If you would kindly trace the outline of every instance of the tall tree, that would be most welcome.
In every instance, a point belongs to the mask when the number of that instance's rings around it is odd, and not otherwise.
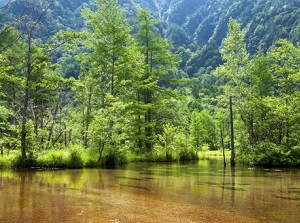
[[[277,43],[275,47],[268,52],[268,55],[271,62],[271,73],[273,73],[276,85],[275,94],[276,97],[280,97],[281,101],[281,105],[277,107],[278,111],[278,115],[283,118],[281,118],[281,125],[277,125],[282,127],[280,132],[282,132],[278,136],[286,146],[288,148],[289,148],[296,143],[291,141],[291,134],[295,134],[294,130],[298,131],[297,123],[298,117],[294,115],[297,110],[296,107],[298,105],[299,95],[298,95],[300,75],[299,73],[300,65],[299,66],[300,58],[300,51],[299,47],[295,47],[293,44],[286,40],[280,39]]]
[[[136,84],[137,94],[137,98],[140,107],[140,111],[137,115],[137,120],[140,124],[137,135],[142,136],[138,140],[138,146],[146,148],[147,152],[151,150],[155,140],[155,127],[161,120],[160,114],[158,112],[160,108],[160,103],[167,97],[169,91],[165,88],[168,86],[168,81],[166,75],[171,72],[176,72],[177,64],[178,62],[177,55],[171,53],[171,46],[169,42],[161,37],[155,29],[156,20],[152,19],[149,13],[145,10],[140,10],[137,17],[138,32],[136,36],[139,45],[140,51],[144,56],[144,69]]]
[[[95,116],[104,117],[99,113],[107,114],[107,111],[116,110],[111,108],[116,101],[121,101],[124,103],[130,103],[132,86],[136,76],[141,72],[141,60],[143,57],[139,52],[130,33],[131,29],[127,22],[121,6],[117,0],[98,0],[96,12],[86,7],[83,12],[83,14],[89,28],[89,32],[81,32],[84,37],[83,42],[86,52],[78,57],[81,62],[82,69],[79,80],[83,83],[84,89],[82,93],[84,138],[84,146],[88,146],[89,125],[95,120],[100,120]],[[112,132],[114,128],[116,118],[111,118],[110,125],[111,129],[107,132]],[[92,131],[95,132],[95,126]]]
[[[226,83],[224,90],[227,95],[231,95],[235,97],[239,102],[248,95],[249,91],[250,77],[247,71],[247,65],[249,58],[246,48],[246,42],[245,44],[244,34],[241,30],[240,24],[234,19],[229,19],[227,37],[223,40],[222,47],[220,51],[224,64],[218,67],[216,71],[216,75],[221,78],[225,79]]]
[[[246,102],[247,98],[251,92],[250,84],[251,79],[248,73],[247,67],[249,56],[247,52],[244,38],[244,34],[241,30],[240,24],[234,19],[229,19],[227,36],[223,41],[222,47],[220,51],[224,64],[220,66],[216,69],[215,75],[223,79],[226,84],[224,86],[224,94],[225,98],[222,99],[225,101],[230,101],[231,131],[231,145],[232,151],[231,164],[235,165],[234,156],[234,142],[233,133],[234,131],[233,126],[233,110],[240,114],[243,120],[243,115],[241,112],[244,106],[248,103]],[[234,117],[239,117],[235,113]],[[236,108],[233,108],[233,103]],[[247,125],[245,121],[243,122]],[[225,102],[221,102],[220,104]]]
[[[56,100],[59,91],[62,87],[62,82],[58,70],[50,61],[51,53],[62,43],[43,44],[41,40],[36,40],[36,33],[38,32],[40,23],[43,17],[52,4],[47,2],[45,9],[40,13],[35,9],[40,7],[36,3],[32,3],[30,9],[27,14],[23,16],[22,20],[18,26],[18,32],[11,28],[7,30],[12,30],[7,35],[15,37],[16,41],[7,43],[11,44],[5,49],[5,53],[10,62],[8,65],[12,68],[7,77],[1,79],[5,81],[5,89],[3,89],[10,107],[15,114],[12,120],[12,124],[20,126],[19,135],[20,140],[21,154],[24,160],[27,156],[27,151],[29,146],[34,146],[30,143],[34,141],[42,147],[44,136],[41,136],[39,143],[39,129],[45,130],[45,114],[49,114],[53,104]],[[16,39],[20,36],[20,42]]]

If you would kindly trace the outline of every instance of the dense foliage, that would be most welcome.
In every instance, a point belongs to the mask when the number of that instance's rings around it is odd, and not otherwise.
[[[1,6],[0,15],[0,153],[0,166],[5,166],[5,160],[16,166],[77,167],[101,165],[112,165],[123,162],[145,160],[166,161],[198,159],[198,151],[230,149],[229,112],[229,96],[233,98],[235,141],[239,162],[261,165],[300,165],[300,96],[299,92],[300,70],[299,24],[297,15],[299,7],[297,1],[198,1],[186,0],[145,1],[139,4],[151,11],[155,18],[146,10],[138,7],[138,1],[98,0],[94,2],[82,1],[39,1],[24,0],[10,2]]]

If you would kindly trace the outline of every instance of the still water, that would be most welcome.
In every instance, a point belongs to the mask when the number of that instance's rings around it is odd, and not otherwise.
[[[207,160],[195,163],[175,164],[131,164],[111,169],[56,170],[36,170],[24,171],[0,170],[0,222],[34,222],[107,223],[117,223],[194,222],[201,222],[205,223],[216,222],[276,222],[285,223],[300,222],[300,169],[270,169],[241,167],[237,166],[233,168],[228,167],[224,169],[221,161],[213,160]]]

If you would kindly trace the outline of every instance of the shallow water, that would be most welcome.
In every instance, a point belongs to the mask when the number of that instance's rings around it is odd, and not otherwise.
[[[300,169],[262,169],[258,168],[250,169],[246,167],[223,168],[221,161],[208,160],[195,163],[175,164],[131,164],[112,169],[55,170],[36,170],[24,171],[0,170],[0,222],[68,222],[72,223],[121,222],[137,222],[141,223],[154,222],[273,222],[287,223],[299,222],[300,198]]]

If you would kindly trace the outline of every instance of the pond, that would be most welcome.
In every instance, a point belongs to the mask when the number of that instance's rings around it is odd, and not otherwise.
[[[24,170],[20,171],[8,170],[0,170],[0,222],[35,222],[110,223],[118,223],[189,222],[274,222],[287,223],[299,222],[300,198],[300,169],[275,169],[251,168],[240,166],[223,168],[221,160],[205,160],[194,163],[154,163],[130,164],[110,169],[55,170]]]

